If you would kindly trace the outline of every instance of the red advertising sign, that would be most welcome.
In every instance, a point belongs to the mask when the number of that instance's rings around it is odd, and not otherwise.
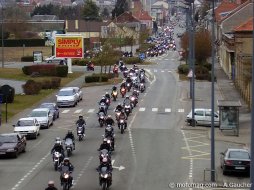
[[[63,58],[83,58],[83,40],[82,36],[74,36],[60,35],[56,35],[55,40],[55,47],[56,57]]]

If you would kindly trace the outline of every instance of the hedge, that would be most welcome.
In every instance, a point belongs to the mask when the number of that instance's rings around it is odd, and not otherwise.
[[[178,68],[178,73],[181,74],[187,75],[189,71],[189,66],[186,64],[181,64],[183,65],[179,65]]]
[[[23,47],[24,44],[25,46],[26,47],[40,47],[45,46],[45,40],[43,39],[5,39],[4,42],[4,46],[7,47]],[[1,44],[0,42],[0,46],[1,48]]]
[[[139,57],[123,57],[123,62],[126,64],[137,64],[142,62]]]
[[[50,79],[52,80],[46,79],[45,79],[39,83],[41,83],[41,88],[44,89],[56,89],[60,87],[61,82],[61,78],[57,77],[53,77],[53,78]]]
[[[100,76],[101,78],[101,82],[107,82],[109,79],[114,78],[114,74],[113,73],[109,73],[107,74],[103,73],[95,74],[95,73],[90,76],[86,76],[85,78],[85,82],[88,83],[96,82],[100,82]]]
[[[34,61],[34,57],[32,56],[22,56],[21,58],[21,62],[33,62]]]
[[[36,72],[37,73],[41,76],[51,76],[66,77],[68,74],[68,66],[64,65],[45,64],[44,64],[37,64],[39,65],[24,66],[22,69],[23,73],[26,75],[31,75],[31,74]]]
[[[36,82],[33,80],[28,80],[23,86],[22,85],[24,92],[26,95],[30,95],[39,94],[39,93],[41,89],[41,84],[40,82]]]

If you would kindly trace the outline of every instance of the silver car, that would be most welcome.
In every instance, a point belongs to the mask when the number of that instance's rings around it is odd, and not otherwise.
[[[19,133],[26,136],[27,137],[35,138],[36,139],[40,132],[40,124],[37,120],[36,118],[32,118],[28,117],[29,118],[20,118],[17,123],[16,125],[13,125],[15,134],[16,133]]]
[[[50,109],[46,108],[39,108],[32,110],[32,112],[27,116],[34,118],[36,118],[39,123],[40,123],[40,127],[43,128],[49,128],[52,124],[53,126],[53,115],[51,111],[50,113]]]
[[[78,101],[82,101],[83,99],[83,94],[82,90],[78,87],[67,87],[69,88],[73,88],[77,94],[78,96]]]
[[[55,56],[52,56],[47,58],[44,60],[48,63],[56,62],[65,61],[65,59],[63,58],[59,58]]]
[[[75,107],[77,104],[79,100],[79,97],[76,91],[75,90],[75,89],[67,87],[68,88],[64,88],[60,90],[56,96],[57,98],[57,105],[58,107],[71,106]]]

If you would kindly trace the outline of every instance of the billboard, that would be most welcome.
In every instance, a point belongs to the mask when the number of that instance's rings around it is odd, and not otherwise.
[[[55,40],[55,47],[56,57],[63,58],[83,58],[83,38],[82,36],[74,35],[57,35],[56,33]]]
[[[236,129],[238,125],[238,113],[237,109],[239,108],[235,107],[224,107],[220,110],[221,114],[220,127],[221,130],[230,129]]]
[[[37,63],[42,63],[42,51],[34,51],[33,53],[34,61],[32,62],[39,64]]]

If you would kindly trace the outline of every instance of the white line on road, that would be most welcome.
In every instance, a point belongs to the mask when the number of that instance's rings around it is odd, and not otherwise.
[[[171,108],[167,108],[166,107],[165,112],[171,112]]]
[[[38,168],[38,167],[42,162],[44,160],[50,155],[50,152],[48,153],[42,158],[41,159],[37,164],[35,164],[33,168],[28,172],[27,173],[27,174],[23,176],[11,190],[16,190],[25,179],[30,176],[33,171],[37,168]]]
[[[161,72],[164,72],[164,70],[161,70]]]
[[[96,110],[94,109],[90,109],[89,108],[88,113],[92,113]]]
[[[157,112],[158,110],[158,108],[152,108],[152,112]]]
[[[79,109],[74,112],[76,114],[81,113],[83,109]]]
[[[71,110],[63,110],[62,113],[67,113]]]
[[[157,70],[154,70],[154,72],[157,72]]]
[[[179,114],[180,113],[183,113],[184,111],[184,109],[178,109]]]
[[[83,167],[78,175],[79,176],[75,179],[74,180],[73,187],[71,188],[75,188],[74,187],[78,182],[82,176],[89,165],[93,158],[93,156],[91,156],[86,163],[84,167]]]
[[[169,70],[168,72],[170,73],[173,72]]]
[[[142,112],[145,111],[145,108],[142,107],[138,110]]]

